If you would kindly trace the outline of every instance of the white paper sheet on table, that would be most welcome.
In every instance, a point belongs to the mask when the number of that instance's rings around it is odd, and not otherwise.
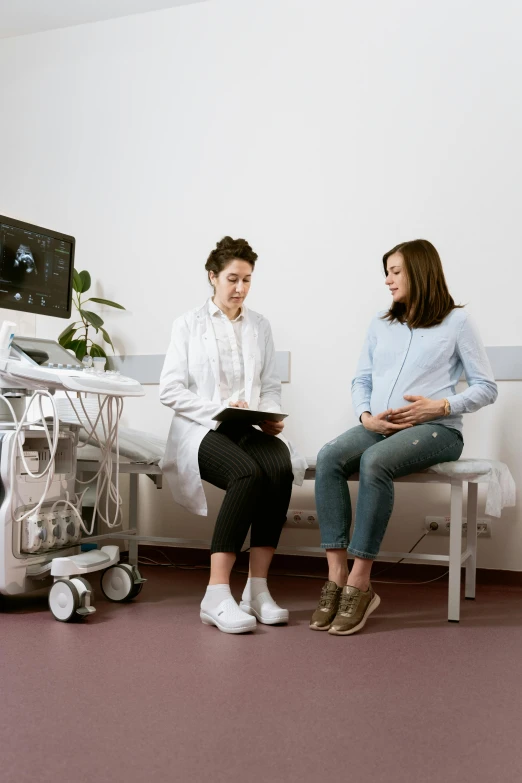
[[[500,517],[503,508],[516,506],[516,485],[507,465],[501,462],[493,460],[467,458],[452,462],[442,463],[429,468],[427,472],[478,483],[488,483],[485,513],[495,517]]]

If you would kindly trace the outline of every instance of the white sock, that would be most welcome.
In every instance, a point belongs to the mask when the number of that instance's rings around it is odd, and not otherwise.
[[[258,577],[249,577],[243,592],[242,599],[244,601],[250,601],[258,597],[261,592],[268,592],[267,579]]]
[[[232,597],[230,587],[228,584],[219,584],[215,585],[208,585],[205,595],[201,603],[201,609],[205,611],[210,611],[216,609],[222,601]]]

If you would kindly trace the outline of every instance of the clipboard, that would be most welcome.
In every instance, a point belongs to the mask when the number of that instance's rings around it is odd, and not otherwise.
[[[212,419],[220,422],[231,422],[245,424],[255,425],[265,421],[274,421],[279,422],[286,418],[289,414],[262,411],[226,406],[219,411]]]

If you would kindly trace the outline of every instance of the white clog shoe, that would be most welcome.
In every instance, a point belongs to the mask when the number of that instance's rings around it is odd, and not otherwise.
[[[244,612],[252,616],[262,623],[271,625],[276,624],[284,624],[288,622],[289,618],[289,610],[279,607],[273,599],[268,591],[260,593],[256,598],[249,601],[242,600],[240,604],[240,609]]]
[[[200,610],[200,618],[203,624],[216,626],[221,631],[227,633],[244,633],[254,631],[257,625],[255,617],[242,610],[232,596],[224,600],[213,610]]]

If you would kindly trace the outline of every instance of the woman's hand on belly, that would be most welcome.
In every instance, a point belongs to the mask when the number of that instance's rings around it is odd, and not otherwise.
[[[391,410],[387,419],[395,424],[407,424],[411,426],[419,424],[445,416],[445,400],[432,400],[423,396],[405,395],[404,399],[410,402],[411,404],[402,408]]]
[[[262,431],[266,434],[276,436],[282,432],[284,428],[284,423],[282,422],[270,421],[260,422],[260,427]]]
[[[392,411],[388,410],[374,416],[373,416],[368,412],[363,413],[361,417],[361,422],[367,430],[375,432],[384,436],[388,436],[400,431],[411,427],[412,425],[408,423],[399,424],[389,421],[389,417]]]

